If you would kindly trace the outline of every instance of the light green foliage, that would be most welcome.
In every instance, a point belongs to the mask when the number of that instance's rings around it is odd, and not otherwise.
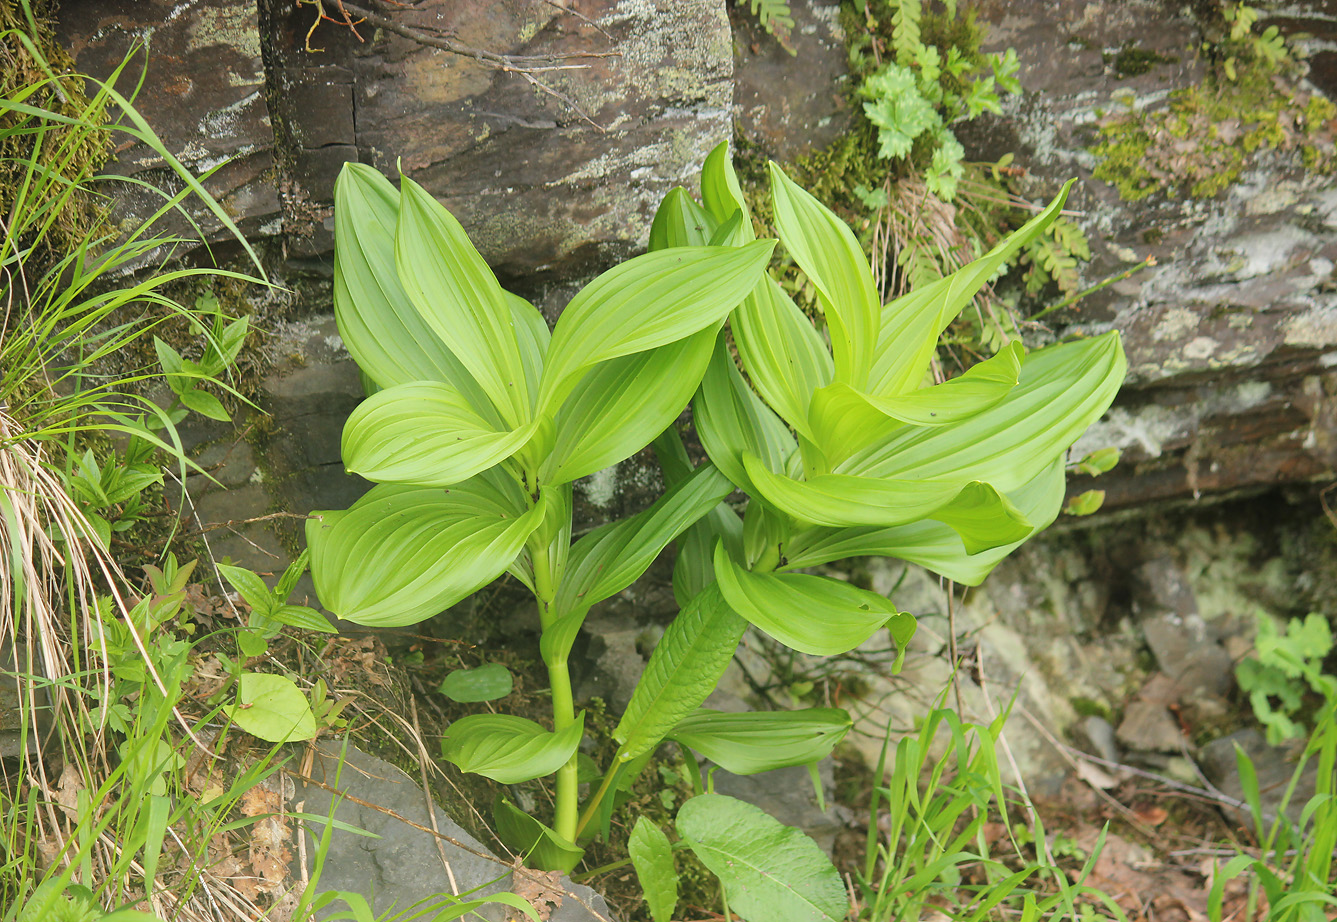
[[[1304,708],[1306,691],[1312,691],[1328,702],[1337,702],[1337,679],[1323,672],[1323,661],[1334,645],[1328,618],[1318,613],[1310,613],[1305,619],[1290,619],[1284,634],[1280,633],[1275,622],[1268,616],[1260,616],[1256,641],[1256,656],[1244,659],[1236,666],[1236,677],[1241,689],[1247,693],[1256,717],[1266,728],[1268,741],[1275,745],[1284,740],[1304,736],[1305,729],[1298,719]]]
[[[670,843],[661,829],[642,815],[637,820],[628,841],[628,852],[636,871],[653,922],[671,922],[678,899],[678,876],[675,869]]]
[[[318,731],[318,726],[306,697],[291,679],[285,676],[257,673],[243,673],[239,679],[235,704],[224,710],[239,727],[257,738],[276,743],[314,738]]]
[[[1329,172],[1337,162],[1337,107],[1322,96],[1298,87],[1298,66],[1274,25],[1260,33],[1255,30],[1258,11],[1240,3],[1225,5],[1222,12],[1230,33],[1213,49],[1214,66],[1203,84],[1172,92],[1165,107],[1141,112],[1117,112],[1106,117],[1101,125],[1101,141],[1092,151],[1102,159],[1093,175],[1115,185],[1125,199],[1138,200],[1157,193],[1209,198],[1233,184],[1253,155],[1264,150],[1298,151],[1308,171]]]
[[[790,36],[795,25],[790,8],[786,0],[734,0],[739,7],[748,9],[762,27],[777,40],[782,47],[792,55],[797,53],[790,40]]]
[[[237,635],[240,652],[245,656],[260,656],[266,651],[268,643],[286,625],[326,633],[335,633],[334,629],[323,616],[310,607],[289,604],[288,600],[309,563],[309,551],[304,551],[288,566],[272,591],[257,574],[247,569],[226,564],[217,564],[218,573],[238,592],[250,610],[246,628]]]
[[[775,241],[757,241],[724,145],[706,160],[703,205],[675,189],[654,219],[650,252],[604,272],[571,301],[550,333],[534,308],[502,290],[448,213],[405,177],[399,192],[367,166],[346,165],[336,191],[336,311],[345,341],[379,391],[350,417],[344,436],[345,463],[380,483],[349,510],[316,513],[308,527],[316,589],[332,612],[361,623],[400,625],[424,620],[508,571],[535,594],[553,702],[553,729],[517,716],[476,713],[451,724],[442,753],[459,767],[510,784],[556,774],[556,806],[550,826],[500,798],[493,813],[501,839],[543,868],[571,869],[597,827],[608,834],[612,807],[662,741],[671,737],[739,771],[761,771],[820,760],[850,726],[848,714],[828,709],[781,715],[714,715],[700,711],[750,624],[797,650],[820,655],[846,653],[885,628],[903,652],[914,632],[915,619],[881,596],[829,578],[795,572],[790,548],[831,559],[868,552],[897,554],[977,582],[1002,556],[1058,515],[1064,451],[1109,402],[1124,375],[1117,334],[1026,355],[1019,343],[946,385],[921,387],[938,337],[986,280],[1055,219],[1062,198],[977,262],[884,307],[858,240],[838,217],[773,166],[771,202],[784,246],[811,281],[826,318],[831,350],[765,270]],[[619,745],[582,814],[575,809],[583,720],[574,710],[567,659],[589,607],[631,584],[666,546],[684,533],[674,583],[683,608],[659,642],[613,736]],[[836,918],[845,905],[837,874],[808,839],[731,801],[705,796],[684,805],[678,831],[722,878],[729,901],[746,918]],[[570,480],[627,457],[654,439],[669,489],[650,509],[572,541]],[[673,424],[694,391],[697,426],[711,462],[693,470]],[[722,502],[736,486],[752,496],[743,517]],[[743,826],[715,828],[716,802]],[[797,893],[808,909],[772,911]],[[731,357],[726,319],[748,378]],[[735,858],[756,864],[748,874],[728,864]]]
[[[501,663],[489,663],[473,669],[457,669],[448,674],[437,689],[455,702],[468,703],[496,700],[512,693],[514,680],[509,670]]]

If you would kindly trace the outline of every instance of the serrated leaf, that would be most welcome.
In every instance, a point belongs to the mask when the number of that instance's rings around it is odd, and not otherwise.
[[[847,225],[814,197],[790,179],[772,162],[769,166],[776,228],[787,249],[816,288],[825,313],[834,359],[834,379],[860,389],[865,387],[873,361],[879,328],[880,302],[863,249]]]
[[[605,272],[579,292],[565,308],[553,331],[540,397],[540,410],[549,412],[561,405],[586,369],[601,362],[663,346],[720,323],[734,306],[755,286],[769,259],[775,241],[757,241],[745,247],[679,247],[640,255]]]
[[[547,826],[522,811],[503,796],[498,795],[493,806],[493,816],[498,837],[511,850],[524,857],[527,865],[541,870],[569,872],[577,865],[585,851]]]
[[[552,774],[569,761],[576,751],[583,733],[583,711],[573,723],[559,731],[547,731],[533,721],[513,715],[497,714],[470,715],[454,721],[446,728],[441,743],[443,757],[464,771],[483,775],[504,784],[515,784]]]
[[[838,922],[846,917],[848,899],[839,874],[817,844],[802,832],[782,824],[754,806],[724,795],[706,794],[689,799],[678,812],[676,824],[678,832],[704,864],[721,879],[731,907],[747,922]]]
[[[400,212],[395,238],[395,265],[404,289],[417,311],[493,402],[510,429],[532,420],[528,379],[518,339],[513,304],[454,216],[412,179],[401,175]]]
[[[845,736],[853,725],[850,715],[841,708],[810,708],[790,711],[728,713],[701,709],[685,718],[668,734],[668,738],[696,750],[728,771],[742,776],[797,765],[809,764],[826,757]]]
[[[505,666],[499,663],[488,663],[473,669],[457,669],[449,673],[438,687],[438,691],[457,702],[464,703],[472,703],[496,700],[510,694],[513,689],[513,676]]]
[[[274,743],[313,738],[319,731],[308,700],[291,679],[278,675],[254,673],[243,673],[239,679],[236,704],[228,706],[226,710],[233,722],[243,730],[258,738]]]
[[[340,449],[347,469],[374,482],[403,483],[445,487],[466,480],[513,455],[532,437],[538,426],[537,420],[512,430],[497,430],[473,409],[468,399],[457,389],[443,382],[422,381],[394,386],[376,393],[355,408],[344,426]]]
[[[645,900],[653,922],[671,922],[678,899],[678,877],[674,864],[671,846],[668,839],[659,827],[644,816],[639,816],[628,839],[628,853],[636,870]]]
[[[312,577],[324,606],[340,617],[361,624],[387,626],[414,624],[441,611],[500,576],[518,557],[529,535],[542,524],[546,503],[542,501],[527,510],[524,494],[514,482],[488,472],[448,488],[384,484],[375,487],[347,511],[314,512],[305,529],[312,552]]]
[[[716,548],[714,560],[718,588],[729,608],[783,644],[804,653],[822,656],[843,654],[857,647],[900,612],[896,606],[883,596],[831,578],[803,574],[781,573],[761,574],[749,572],[735,564],[721,548]]]
[[[678,341],[643,352],[609,360],[594,367],[578,383],[557,414],[555,444],[540,470],[540,482],[555,484],[567,483],[619,462],[641,450],[680,415],[695,392],[711,356],[716,328],[712,326]]]
[[[696,709],[709,696],[730,662],[747,624],[726,604],[717,584],[711,584],[689,602],[677,615],[654,650],[621,720],[612,735],[620,744],[617,757],[621,761],[629,761],[652,750],[678,722]]]
[[[344,163],[335,186],[334,308],[340,336],[362,372],[381,389],[420,380],[443,381],[465,394],[473,408],[498,428],[505,428],[492,403],[466,369],[417,310],[401,282],[395,264],[395,236],[399,218],[400,193],[377,169],[360,163]]]

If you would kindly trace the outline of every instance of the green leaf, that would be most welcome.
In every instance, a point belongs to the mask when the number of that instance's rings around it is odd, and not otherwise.
[[[603,362],[591,369],[574,389],[557,414],[555,445],[540,471],[541,483],[564,484],[626,459],[643,448],[679,416],[694,394],[710,359],[716,334],[714,325],[678,341],[643,352]]]
[[[648,247],[651,252],[674,247],[707,245],[719,222],[694,201],[686,190],[676,186],[668,192],[657,210],[651,226]]]
[[[258,575],[248,569],[224,564],[216,564],[217,570],[242,597],[256,615],[263,617],[269,616],[278,605],[268,587]]]
[[[833,362],[816,329],[775,280],[768,275],[731,314],[730,321],[739,355],[756,390],[775,411],[798,432],[810,440],[813,436],[809,423],[809,404],[814,393],[832,381]]]
[[[1106,494],[1104,490],[1088,490],[1072,498],[1066,505],[1064,510],[1067,514],[1075,516],[1084,516],[1093,514],[1101,508],[1104,502]]]
[[[779,167],[772,162],[769,166],[776,225],[779,236],[799,266],[814,284],[825,313],[834,357],[834,379],[860,389],[866,386],[877,343],[881,305],[863,249],[847,225],[815,198],[788,178]]]
[[[883,596],[831,578],[801,574],[756,574],[737,566],[720,547],[714,557],[717,583],[725,601],[732,610],[783,644],[804,653],[822,656],[838,655],[856,648],[899,612],[898,608]]]
[[[790,766],[812,763],[826,757],[845,736],[853,725],[850,716],[844,709],[811,708],[788,711],[726,713],[701,709],[684,719],[668,734],[668,738],[694,749],[728,771],[742,776]]]
[[[487,472],[446,489],[403,485],[378,485],[346,511],[315,512],[306,524],[306,536],[312,551],[312,576],[323,605],[341,618],[373,626],[399,626],[417,623],[440,612],[497,578],[517,559],[529,535],[542,523],[545,505],[542,501],[527,510],[523,491],[503,475]]]
[[[789,458],[797,448],[794,438],[774,412],[761,401],[747,384],[730,356],[726,339],[722,334],[717,340],[714,353],[704,376],[694,405],[695,421],[701,441],[712,461],[734,483],[750,491],[751,482],[743,462],[744,455],[750,453],[761,459],[765,468],[778,474],[784,471]]]
[[[728,141],[717,145],[708,155],[703,165],[701,181],[702,198],[706,210],[718,224],[729,220],[735,212],[741,212],[743,232],[749,239],[753,236],[749,209],[732,164]]]
[[[709,696],[730,662],[747,624],[726,604],[717,584],[711,584],[689,602],[677,615],[654,650],[622,718],[612,734],[619,743],[618,760],[629,761],[653,749],[678,722],[691,713]]]
[[[311,607],[285,604],[278,607],[269,613],[269,617],[282,624],[323,633],[337,633],[337,629],[331,625],[325,617]]]
[[[680,247],[644,254],[621,264],[597,277],[570,301],[554,328],[539,401],[541,410],[549,411],[561,405],[588,367],[607,360],[663,346],[720,323],[757,283],[770,257],[775,241],[758,241],[745,247]]]
[[[525,364],[522,360],[512,303],[456,219],[422,187],[406,176],[401,176],[401,205],[395,239],[395,264],[403,287],[419,313],[489,397],[510,429],[532,419]]]
[[[376,393],[355,408],[344,426],[341,449],[346,469],[375,482],[407,483],[431,486],[447,486],[461,482],[513,455],[532,437],[538,425],[536,421],[511,431],[500,431],[478,414],[460,391],[443,382],[423,381],[394,386]]]
[[[447,727],[441,743],[443,757],[464,771],[483,775],[504,784],[514,784],[553,774],[575,754],[583,733],[583,711],[572,724],[556,732],[545,731],[538,723],[517,716],[500,714],[471,715],[454,721]]]
[[[318,733],[318,728],[308,700],[291,679],[278,675],[254,673],[243,673],[238,681],[237,703],[225,708],[233,722],[247,733],[269,742],[280,742],[311,739]]]
[[[624,589],[639,578],[667,545],[732,492],[733,484],[712,465],[706,464],[675,484],[649,508],[628,519],[598,527],[572,546],[566,573],[556,595],[557,608],[562,611],[586,608]]]
[[[840,466],[842,472],[877,478],[985,481],[1006,494],[1041,473],[1102,415],[1112,401],[1124,377],[1126,363],[1117,330],[1094,338],[1050,347],[1031,353],[1023,366],[1018,384],[990,411],[949,427],[903,429],[879,444],[860,450]]]
[[[674,864],[671,846],[668,839],[660,828],[644,816],[639,816],[628,839],[627,849],[638,876],[649,912],[653,922],[671,922],[678,899],[678,877]]]
[[[502,420],[476,381],[424,319],[404,289],[395,265],[395,240],[400,208],[400,194],[377,169],[360,163],[344,163],[335,186],[335,230],[334,307],[340,335],[359,368],[381,388],[423,380],[441,381],[461,391],[477,411],[500,429]]]
[[[218,399],[210,393],[193,388],[187,388],[179,392],[178,396],[182,404],[191,410],[209,418],[220,421],[229,421],[230,417]]]
[[[925,520],[905,525],[886,528],[870,527],[842,528],[818,527],[796,533],[786,545],[787,568],[809,567],[853,556],[892,556],[918,564],[963,585],[978,586],[992,569],[1023,542],[1006,545],[969,556],[960,536],[949,527],[936,521]],[[1009,500],[1027,520],[1034,523],[1036,534],[1052,523],[1059,513],[1064,498],[1064,464],[1061,455],[1038,475],[1008,496]]]
[[[932,427],[952,425],[987,411],[1001,402],[1018,382],[1025,354],[1023,345],[1015,339],[995,356],[974,366],[962,375],[938,385],[892,397],[869,395],[839,382],[817,390],[813,397],[810,412],[811,432],[829,461],[837,463],[858,449],[885,438],[905,425]]]
[[[520,810],[503,796],[498,795],[493,807],[493,815],[498,837],[508,848],[525,857],[527,865],[541,870],[569,872],[578,864],[584,853],[582,849],[537,820]]]
[[[439,691],[456,702],[467,703],[490,701],[505,697],[513,691],[513,677],[507,668],[499,663],[489,663],[473,669],[457,669],[448,674],[438,687]]]
[[[1074,180],[1069,182],[1049,206],[982,257],[938,281],[918,287],[882,308],[876,331],[876,356],[866,391],[881,396],[896,396],[918,387],[925,375],[940,335],[957,315],[973,300],[979,289],[1000,272],[1008,261],[1021,247],[1044,232],[1060,214]]]
[[[706,794],[689,799],[677,813],[677,830],[704,864],[721,879],[731,909],[748,922],[838,922],[846,917],[848,899],[839,874],[816,843],[798,829],[783,825],[754,806],[724,795]]]

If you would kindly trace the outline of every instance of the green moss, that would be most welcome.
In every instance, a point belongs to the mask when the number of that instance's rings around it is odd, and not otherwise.
[[[1112,709],[1105,703],[1081,696],[1069,698],[1069,703],[1079,717],[1099,717],[1108,721],[1114,717]]]
[[[1138,47],[1136,43],[1129,41],[1116,53],[1107,53],[1102,56],[1106,64],[1111,67],[1119,77],[1139,76],[1147,73],[1160,64],[1177,63],[1179,58],[1171,56],[1164,56],[1158,53]]]

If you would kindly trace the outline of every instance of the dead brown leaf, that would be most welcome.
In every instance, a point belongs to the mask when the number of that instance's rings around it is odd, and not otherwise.
[[[552,912],[562,904],[565,892],[561,884],[561,871],[543,872],[525,868],[518,857],[512,866],[512,892],[532,905],[539,916],[545,922],[550,918]]]

